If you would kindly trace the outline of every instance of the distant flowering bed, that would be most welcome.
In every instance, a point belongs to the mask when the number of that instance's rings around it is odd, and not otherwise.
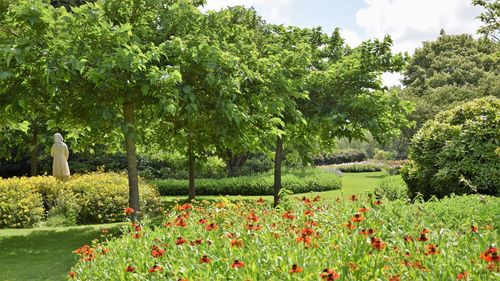
[[[358,197],[353,195],[349,199],[326,202],[317,197],[306,198],[293,203],[289,197],[280,209],[274,209],[262,200],[232,203],[227,201],[212,203],[208,202],[180,205],[164,215],[166,220],[159,226],[149,226],[132,224],[126,228],[123,237],[111,239],[75,250],[80,260],[69,273],[69,278],[77,280],[392,280],[499,280],[499,258],[496,244],[499,240],[500,198],[473,196],[454,197],[432,202],[408,204],[402,201],[382,202],[369,197]]]

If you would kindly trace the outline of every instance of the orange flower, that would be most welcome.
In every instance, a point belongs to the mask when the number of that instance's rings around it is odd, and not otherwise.
[[[182,211],[186,211],[187,210],[192,209],[193,206],[191,204],[185,203],[187,204],[184,204],[180,206],[178,206],[178,210]]]
[[[413,242],[414,240],[412,236],[408,235],[407,235],[405,236],[404,237],[404,241],[410,243],[408,242]]]
[[[371,239],[371,243],[372,247],[378,250],[381,250],[385,248],[385,243],[383,243],[380,239],[376,237],[372,237]]]
[[[185,243],[187,241],[181,237],[178,237],[175,243],[177,245],[181,245]]]
[[[303,271],[303,268],[297,265],[298,264],[293,264],[291,270],[290,268],[289,273],[299,273]]]
[[[361,229],[363,230],[359,231],[359,234],[366,235],[371,235],[375,232],[374,231],[373,229],[367,229],[369,230]]]
[[[351,220],[353,222],[360,222],[366,219],[360,214],[358,213],[357,212]]]
[[[210,257],[209,259],[205,254],[200,260],[200,263],[210,263],[211,261]]]
[[[320,196],[318,196],[320,195],[316,196],[313,198],[313,202],[318,202],[320,200]]]
[[[201,218],[201,220],[200,218],[198,222],[199,224],[203,224],[207,223],[207,220],[205,218]]]
[[[259,205],[264,203],[264,199],[261,197],[256,201],[257,205],[258,203]]]
[[[320,276],[323,280],[332,281],[336,280],[340,278],[340,276],[334,269],[330,269],[326,268],[322,271],[324,272],[320,274]]]
[[[350,222],[349,222],[346,224],[343,225],[345,226],[350,230],[352,230],[356,228],[356,226]]]
[[[400,275],[394,275],[390,277],[389,280],[390,281],[400,281]]]
[[[468,273],[466,272],[462,272],[457,275],[457,280],[467,280],[468,278]]]
[[[218,225],[214,223],[211,223],[204,228],[208,231],[216,230],[218,229]]]
[[[155,246],[152,247],[151,255],[155,258],[157,258],[163,256],[163,255],[165,251],[166,250],[162,249],[155,245]]]
[[[242,247],[243,245],[243,241],[239,239],[234,239],[230,241],[230,246],[233,247]]]
[[[77,272],[71,271],[69,272],[68,273],[68,277],[72,279],[76,277],[77,274],[75,273]]]
[[[294,220],[295,216],[292,211],[289,211],[285,212],[282,216],[283,218],[292,220],[293,218]]]
[[[124,209],[124,213],[129,216],[133,213],[134,213],[134,209],[130,207],[128,207]]]
[[[314,216],[314,212],[310,210],[306,210],[304,214],[306,216]]]
[[[159,271],[163,271],[163,268],[162,267],[158,265],[154,265],[152,268],[148,269],[148,272],[153,273]]]
[[[381,200],[377,200],[373,202],[373,205],[378,206],[382,204],[383,202]]]
[[[350,195],[349,198],[349,200],[353,201],[353,202],[358,200],[357,195]]]
[[[363,212],[367,212],[370,210],[368,208],[364,207],[363,207],[359,209],[358,212],[363,213]]]
[[[476,233],[478,233],[478,227],[473,225],[471,227],[471,232]]]
[[[497,248],[495,247],[489,247],[486,251],[480,254],[480,258],[487,262],[496,262],[500,261],[500,258],[497,253]]]
[[[257,222],[259,220],[258,216],[254,214],[256,213],[252,212],[254,211],[250,211],[249,216],[248,214],[247,219],[248,221]]]
[[[244,266],[244,262],[241,261],[236,259],[236,261],[235,259],[231,267],[234,268],[240,268]]]
[[[434,244],[430,244],[426,246],[426,250],[424,254],[425,255],[434,255],[439,253],[441,251],[437,250],[437,248],[438,246]]]

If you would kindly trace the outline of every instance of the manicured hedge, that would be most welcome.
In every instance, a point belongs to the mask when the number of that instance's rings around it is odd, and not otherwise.
[[[30,227],[46,219],[50,220],[53,215],[61,216],[66,224],[86,223],[105,223],[125,220],[123,211],[128,205],[128,181],[126,175],[122,174],[97,172],[84,175],[76,175],[71,177],[70,181],[62,183],[49,176],[13,178],[0,180],[0,228]],[[159,213],[161,205],[159,195],[155,187],[141,180],[139,187],[142,213]]]
[[[246,176],[230,178],[216,179],[196,179],[196,195],[273,195],[273,175],[268,173],[252,176]],[[296,193],[303,193],[313,191],[323,191],[341,189],[341,183],[340,178],[335,174],[314,169],[309,169],[303,172],[296,172],[284,173],[282,177],[282,187],[290,190]],[[188,180],[165,179],[153,181],[158,187],[160,194],[164,196],[169,195],[188,195]]]

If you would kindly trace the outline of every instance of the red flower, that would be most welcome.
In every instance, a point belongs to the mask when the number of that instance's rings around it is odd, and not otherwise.
[[[478,227],[473,225],[471,227],[471,232],[476,233],[478,233]]]
[[[408,235],[407,235],[405,236],[404,237],[404,241],[410,243],[408,242],[413,242],[414,240],[412,236]]]
[[[324,272],[320,274],[320,277],[324,280],[331,281],[336,280],[340,278],[340,276],[334,269],[330,269],[326,268],[322,271]]]
[[[200,263],[210,263],[211,261],[210,257],[209,259],[205,254],[200,260]]]
[[[457,275],[457,280],[467,280],[468,278],[468,273],[466,272],[462,272]]]
[[[139,239],[141,236],[141,234],[139,233],[135,233],[133,236],[134,239]]]
[[[379,206],[380,205],[383,203],[381,200],[375,200],[377,201],[373,202],[373,205]]]
[[[236,259],[236,261],[235,259],[231,267],[234,268],[240,268],[244,266],[244,262],[241,261]]]
[[[318,202],[320,200],[320,196],[318,196],[320,195],[316,196],[313,198],[313,202]]]
[[[130,207],[128,207],[124,209],[124,213],[129,216],[133,213],[134,213],[134,209]]]
[[[372,237],[371,239],[371,243],[372,247],[378,250],[381,250],[385,248],[385,243],[383,243],[380,239],[376,237]]]
[[[394,275],[390,277],[389,280],[390,281],[400,281],[400,276],[398,275]]]
[[[291,270],[290,268],[289,273],[299,273],[303,271],[303,268],[297,265],[298,264],[293,264]]]
[[[77,272],[71,271],[69,272],[68,273],[68,277],[72,279],[76,277],[77,274],[75,273]]]
[[[304,236],[310,236],[314,234],[314,230],[311,228],[303,228],[301,231],[301,235]]]
[[[353,222],[360,222],[366,219],[360,214],[358,213],[357,212],[351,220]]]
[[[208,231],[210,231],[218,229],[218,225],[214,223],[209,223],[211,224],[207,225],[205,229]]]
[[[199,219],[198,223],[199,221],[199,224],[203,224],[207,223],[207,220],[204,218],[200,218],[202,219]]]
[[[357,195],[350,195],[349,198],[349,200],[353,201],[353,202],[358,200]]]
[[[130,265],[124,270],[127,272],[134,272],[135,271],[135,267]]]
[[[497,253],[497,248],[495,247],[489,247],[486,251],[480,254],[480,258],[486,261],[487,262],[499,262],[500,260],[500,258]]]
[[[434,244],[430,244],[426,246],[426,250],[424,254],[425,255],[434,255],[439,253],[441,251],[437,250],[437,248],[438,246]]]
[[[264,200],[261,196],[257,201],[256,199],[256,203],[259,204],[259,205],[264,203]]]
[[[153,273],[157,271],[163,271],[163,268],[162,267],[158,265],[155,265],[147,271],[151,272],[149,273]]]
[[[424,242],[429,240],[428,236],[427,238],[426,235],[427,233],[431,233],[429,232],[431,231],[425,228],[420,232],[420,234],[419,238],[416,239],[419,241],[420,241]]]
[[[181,237],[178,237],[175,243],[177,245],[181,245],[185,243],[187,241]]]
[[[306,204],[310,204],[311,202],[309,198],[306,198],[305,195],[302,199],[302,201]]]

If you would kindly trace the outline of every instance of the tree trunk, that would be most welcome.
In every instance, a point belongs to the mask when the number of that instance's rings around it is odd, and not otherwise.
[[[30,175],[33,176],[37,176],[38,172],[38,147],[39,149],[38,140],[38,134],[39,132],[38,127],[35,126],[33,129],[32,134],[31,146],[30,159]]]
[[[275,156],[274,177],[274,207],[277,207],[279,203],[279,197],[278,195],[281,188],[281,164],[283,153],[283,139],[279,136],[278,136],[276,141]]]
[[[192,145],[190,142],[188,145],[188,164],[189,182],[188,187],[189,195],[188,200],[190,201],[194,199],[195,199],[195,159],[194,154],[192,149]]]
[[[124,118],[126,125],[124,132],[125,136],[126,151],[127,157],[127,166],[129,186],[129,207],[135,211],[131,215],[131,220],[136,221],[140,212],[139,195],[138,178],[137,159],[135,141],[135,133],[136,135],[135,126],[134,109],[134,105],[131,101],[125,100],[123,107]]]
[[[226,163],[228,176],[232,177],[235,176],[236,171],[238,171],[245,163],[248,159],[250,155],[250,153],[241,153],[237,154],[233,153],[233,151],[227,148],[226,153]]]

